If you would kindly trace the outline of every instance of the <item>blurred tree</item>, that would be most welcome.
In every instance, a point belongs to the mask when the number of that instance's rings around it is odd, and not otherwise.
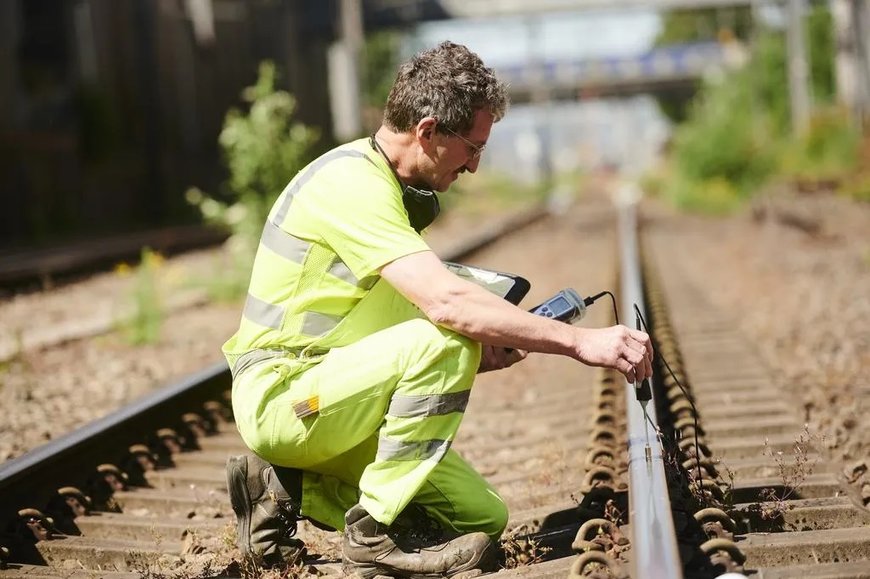
[[[382,108],[386,100],[395,77],[399,61],[399,55],[401,43],[401,33],[394,30],[380,30],[367,35],[365,40],[364,61],[363,104],[368,107]]]
[[[655,46],[665,46],[685,43],[738,40],[748,41],[752,30],[752,16],[750,7],[743,7],[710,8],[668,11],[664,16],[662,28],[655,40]],[[692,99],[691,95],[680,92],[655,97],[663,114],[672,121],[678,123],[687,119],[688,106]]]
[[[748,41],[752,31],[752,13],[748,6],[713,9],[711,8],[670,11],[664,16],[662,29],[654,42],[656,46],[665,46],[673,44],[695,42],[738,39],[744,41]]]
[[[752,54],[750,67],[754,71],[748,78],[754,86],[757,100],[754,106],[761,106],[769,112],[776,128],[782,130],[788,129],[789,117],[788,80],[786,62],[785,32],[756,23],[757,32],[752,40]],[[658,47],[685,42],[738,40],[749,42],[753,32],[752,13],[750,7],[735,7],[727,9],[698,9],[670,12],[664,18],[662,29],[655,42]],[[814,99],[821,104],[830,102],[835,92],[833,23],[827,2],[817,0],[811,5],[805,21],[810,62],[810,72]],[[674,122],[686,121],[690,99],[657,98],[663,113]]]
[[[747,68],[734,74],[726,80],[705,85],[692,105],[687,122],[679,127],[674,136],[675,163],[679,173],[692,182],[699,183],[716,179],[722,179],[732,184],[737,194],[743,194],[760,184],[774,167],[770,146],[774,132],[770,128],[769,116],[762,110],[753,111],[753,96],[748,76],[751,71]]]
[[[749,67],[752,71],[751,80],[756,92],[758,101],[757,105],[769,111],[775,127],[780,132],[788,131],[790,126],[787,65],[787,54],[785,34],[783,31],[766,28],[761,31],[754,46],[753,55]],[[832,102],[835,95],[834,64],[835,46],[834,47],[832,17],[825,3],[817,3],[812,6],[805,20],[809,58],[809,71],[811,78],[813,99],[816,104],[824,105]]]
[[[706,81],[686,111],[686,121],[676,128],[673,140],[673,174],[663,192],[678,205],[703,210],[727,210],[755,192],[769,178],[776,175],[790,179],[841,181],[856,166],[858,139],[840,112],[827,108],[834,97],[834,44],[832,38],[832,19],[825,2],[812,5],[805,22],[810,55],[810,68],[816,106],[808,135],[796,139],[792,136],[789,106],[786,39],[783,30],[760,28],[754,41],[750,62],[740,70],[730,71],[724,78]]]
[[[824,2],[815,4],[810,11],[807,20],[807,39],[810,49],[809,58],[813,93],[817,102],[826,103],[833,102],[836,92],[835,65],[836,46],[833,19],[828,4]]]
[[[776,132],[786,132],[790,124],[790,108],[788,90],[788,77],[785,33],[768,29],[762,32],[755,43],[752,56],[746,72],[745,81],[749,83],[754,93],[752,104],[755,109],[763,111],[771,120]]]

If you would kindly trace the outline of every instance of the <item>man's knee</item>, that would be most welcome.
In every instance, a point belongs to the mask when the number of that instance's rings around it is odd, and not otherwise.
[[[503,533],[508,523],[509,515],[508,508],[501,496],[490,487],[481,492],[473,493],[466,497],[467,503],[460,520],[452,520],[451,524],[455,530],[461,533],[482,532],[487,534],[494,540],[498,540]]]
[[[438,360],[449,359],[458,365],[457,370],[474,374],[479,366],[481,354],[481,345],[474,340],[451,330],[436,325],[425,319],[416,319],[401,323],[402,331],[407,339],[406,343],[411,349],[417,360],[424,360],[431,359]],[[444,356],[445,352],[450,355]]]
[[[491,493],[490,498],[485,504],[484,519],[484,523],[480,530],[486,533],[494,540],[498,540],[504,531],[508,523],[509,515],[509,510],[503,499],[495,493]]]

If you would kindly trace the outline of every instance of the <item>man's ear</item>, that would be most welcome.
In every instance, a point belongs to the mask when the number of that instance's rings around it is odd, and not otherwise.
[[[415,134],[416,138],[426,152],[434,146],[433,141],[436,133],[437,119],[433,117],[429,116],[421,119],[417,124],[415,128]]]

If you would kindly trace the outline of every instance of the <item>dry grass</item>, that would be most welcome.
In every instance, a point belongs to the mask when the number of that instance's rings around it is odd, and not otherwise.
[[[778,492],[773,488],[763,488],[760,494],[764,502],[758,504],[758,512],[763,520],[773,520],[783,515],[790,508],[787,502],[790,498],[794,497],[808,476],[811,475],[820,457],[819,451],[824,445],[824,435],[815,434],[810,431],[809,426],[805,425],[803,430],[793,444],[791,458],[781,451],[775,451],[770,447],[768,439],[765,439],[764,455],[772,459],[776,465],[782,485],[782,491]],[[809,456],[815,454],[814,459]]]
[[[540,546],[536,540],[530,536],[531,530],[528,526],[522,525],[508,531],[501,545],[504,555],[504,568],[509,569],[528,566],[542,562],[546,554],[551,551],[551,548]]]

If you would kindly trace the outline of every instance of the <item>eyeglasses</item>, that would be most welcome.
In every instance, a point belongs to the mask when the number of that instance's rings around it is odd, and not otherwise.
[[[477,145],[466,138],[445,126],[442,126],[443,129],[448,132],[462,140],[473,151],[470,156],[475,160],[479,159],[485,150],[487,145]]]

